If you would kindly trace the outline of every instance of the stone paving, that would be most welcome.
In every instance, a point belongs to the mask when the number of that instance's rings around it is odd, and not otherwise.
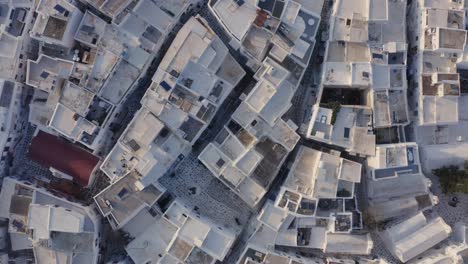
[[[426,177],[428,177],[432,182],[431,190],[434,195],[438,196],[439,202],[433,209],[436,213],[444,219],[449,225],[453,227],[455,223],[459,222],[463,222],[468,223],[468,194],[459,193],[446,195],[442,193],[441,187],[436,176],[431,173],[426,173]],[[455,196],[458,198],[459,202],[455,207],[449,205],[449,201]]]
[[[49,169],[29,159],[27,156],[28,149],[34,134],[35,127],[28,123],[23,133],[19,143],[15,150],[12,165],[13,165],[10,171],[11,176],[16,176],[22,179],[26,180],[30,180],[34,177],[49,179],[53,177]]]
[[[242,231],[243,225],[247,223],[252,213],[252,209],[224,184],[212,175],[210,171],[199,162],[197,157],[192,152],[177,166],[174,172],[166,175],[159,179],[159,182],[172,194],[183,201],[187,205],[194,208],[196,212],[211,219],[216,223],[228,228],[232,229],[238,234]]]

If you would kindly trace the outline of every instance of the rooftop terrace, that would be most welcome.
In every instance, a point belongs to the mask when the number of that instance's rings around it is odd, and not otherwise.
[[[32,29],[30,33],[32,37],[47,43],[63,46],[69,48],[73,47],[73,38],[83,16],[82,12],[72,4],[64,0],[40,0],[36,10],[39,15],[35,21]]]
[[[234,241],[234,235],[228,230],[219,228],[206,219],[195,216],[186,208],[176,200],[167,210],[164,214],[155,215],[153,222],[145,231],[130,242],[126,249],[131,258],[136,262],[159,261],[185,261],[188,263],[204,263],[208,264],[212,263],[216,260],[222,261],[226,255]]]
[[[151,207],[164,192],[154,185],[150,185],[142,189],[137,188],[137,183],[141,176],[136,172],[132,172],[127,175],[105,189],[100,193],[94,197],[95,201],[102,213],[110,222],[115,229],[119,228],[124,225],[142,209]]]

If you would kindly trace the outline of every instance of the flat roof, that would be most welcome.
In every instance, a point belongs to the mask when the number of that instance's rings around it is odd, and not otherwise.
[[[137,79],[140,74],[139,69],[127,62],[121,59],[115,66],[111,75],[107,80],[100,91],[99,95],[114,104],[118,104],[127,93],[130,88]]]
[[[31,204],[29,209],[28,222],[28,227],[34,231],[33,236],[33,240],[51,239],[51,232],[57,232],[80,233],[83,228],[85,216],[77,212],[71,211],[61,207],[57,207],[49,205],[45,205]]]
[[[388,249],[397,257],[402,261],[405,262],[419,255],[440,242],[445,239],[448,238],[451,232],[451,227],[445,223],[441,217],[429,220],[421,212],[405,221],[387,229],[382,233],[382,237],[386,244]]]
[[[147,185],[165,173],[187,151],[188,147],[196,141],[213,117],[218,109],[235,85],[241,80],[245,73],[238,63],[231,56],[227,48],[201,17],[192,17],[180,30],[163,59],[152,79],[152,84],[141,100],[143,107],[135,116],[131,123],[121,137],[118,143],[107,157],[101,168],[109,177],[122,176],[135,168],[142,175],[141,183]],[[222,64],[227,61],[230,69],[223,68]]]
[[[373,242],[369,234],[342,234],[328,233],[326,239],[325,253],[346,254],[369,255],[373,247]]]
[[[408,142],[404,143],[386,144],[381,144],[376,146],[376,155],[368,158],[368,166],[374,169],[378,169],[393,168],[405,166],[413,164],[419,164],[419,156],[418,145],[413,142]]]
[[[368,2],[370,2],[369,13],[369,19],[372,20],[387,20],[388,18],[388,5],[389,1],[385,0],[372,0]]]
[[[372,93],[373,101],[373,109],[374,127],[388,127],[393,125],[404,124],[408,122],[409,120],[408,108],[407,104],[406,91],[402,90],[390,90],[387,89],[383,90],[375,91]]]
[[[341,158],[339,156],[326,153],[307,147],[301,146],[286,180],[283,185],[287,188],[298,192],[305,196],[315,198],[336,198],[339,186],[341,181],[345,181],[352,185],[357,182],[360,182],[361,174],[361,164]]]
[[[442,0],[424,0],[424,7],[429,7],[445,9],[461,9],[465,6],[464,5],[463,1],[458,2],[460,1]]]
[[[139,163],[141,158],[139,158],[134,154],[129,151],[121,143],[117,143],[108,154],[105,159],[101,165],[100,169],[112,180],[120,178],[124,176],[134,169],[137,164]]]
[[[182,13],[184,13],[190,1],[184,0],[174,0],[170,1],[162,0],[153,0],[154,3],[162,10],[163,10],[174,17],[174,18],[178,18]]]
[[[312,124],[310,136],[319,139],[324,140],[345,148],[352,152],[368,155],[374,155],[375,147],[375,135],[369,132],[368,126],[372,120],[372,113],[370,109],[366,107],[352,106],[341,106],[341,107],[337,115],[335,123],[331,126],[331,121],[323,107],[319,107],[318,114]]]
[[[369,39],[370,28],[367,20],[367,16],[362,14],[355,13],[351,16],[346,18],[346,19],[340,16],[335,17],[332,21],[333,24],[332,33],[330,36],[330,40],[347,41],[358,43],[366,43]]]
[[[407,215],[411,215],[415,214],[420,210],[420,206],[417,199],[414,197],[406,197],[397,199],[374,203],[370,203],[368,210],[369,214],[375,219],[375,221],[379,222],[387,220],[396,219],[399,217]]]
[[[320,158],[322,153],[313,149],[302,146],[301,145],[298,154],[296,157],[293,165],[284,184],[287,187],[309,196],[313,194],[315,183],[315,172],[319,165]]]
[[[331,86],[352,86],[352,64],[339,62],[328,62],[325,64],[324,75],[324,85]]]
[[[464,50],[466,42],[466,38],[467,32],[466,30],[460,30],[444,28],[438,28],[438,48],[447,49]]]
[[[101,89],[104,82],[108,76],[111,72],[113,68],[119,60],[119,56],[115,54],[111,51],[103,48],[102,47],[98,47],[95,60],[91,72],[89,73],[89,77],[86,81],[85,87],[90,90],[96,93]]]
[[[94,48],[98,44],[106,29],[107,23],[103,20],[97,16],[87,10],[75,34],[75,40],[79,41]]]
[[[168,31],[174,21],[174,17],[170,15],[170,11],[166,9],[166,12],[153,2],[149,0],[142,0],[136,5],[133,11],[140,19],[142,19],[150,25],[156,28],[160,31],[164,33],[164,32]],[[176,2],[183,3],[182,1],[170,1],[176,3]],[[180,13],[182,9],[178,9],[178,13]],[[172,14],[175,16],[178,14]]]
[[[433,28],[437,27],[448,28],[453,28],[464,29],[463,23],[464,19],[464,12],[461,10],[454,10],[435,8],[426,8],[427,15],[426,17],[427,27]]]
[[[260,28],[252,25],[243,39],[242,44],[243,46],[249,54],[258,60],[262,60],[264,57],[270,44],[270,40],[273,38],[273,34],[269,31],[264,28]]]
[[[28,157],[33,160],[45,166],[54,168],[74,178],[75,181],[81,185],[86,186],[90,183],[90,177],[96,166],[99,161],[98,157],[56,136],[40,131],[33,139],[30,146],[29,145]]]
[[[87,263],[91,263],[97,259],[97,247],[98,231],[96,215],[83,206],[49,194],[45,189],[33,186],[28,183],[22,182],[12,178],[3,178],[3,183],[1,193],[2,203],[0,204],[2,217],[10,219],[10,234],[13,250],[32,249],[39,252],[40,256],[35,255],[40,261],[44,261],[48,263],[55,260],[55,257],[59,258],[67,257],[71,260],[74,253]],[[35,231],[26,235],[24,227]],[[19,221],[16,227],[11,224],[14,220]],[[48,250],[46,255],[42,255],[44,247]],[[22,214],[23,219],[18,218],[18,213]],[[20,206],[21,212],[19,212],[17,206]],[[25,203],[26,198],[30,201]]]
[[[223,182],[240,194],[240,196],[251,204],[255,204],[262,197],[273,180],[286,156],[292,149],[298,140],[298,135],[283,121],[276,122],[273,128],[260,118],[253,123],[260,134],[254,136],[248,132],[251,122],[247,122],[247,125],[243,127],[244,123],[240,124],[233,119],[224,130],[220,132],[217,139],[206,147],[198,157],[210,170],[215,176],[221,178]],[[242,107],[239,107],[235,114],[239,115],[238,110]],[[249,145],[248,141],[256,142]]]
[[[55,86],[54,81],[56,81],[56,78],[68,78],[71,74],[74,66],[74,62],[50,57],[41,53],[36,61],[28,60],[27,67],[26,83],[32,86],[49,92]]]
[[[374,43],[380,45],[393,42],[406,43],[406,2],[402,1],[385,1],[385,3],[379,7],[375,7],[382,10],[378,12],[386,12],[386,14],[379,14],[379,18],[375,17],[369,24],[369,40]],[[378,2],[381,0],[376,1],[371,1],[371,3]],[[386,10],[382,7],[386,5]],[[383,16],[387,16],[384,20]]]
[[[359,163],[349,160],[342,158],[341,161],[341,167],[339,179],[341,180],[345,180],[350,182],[359,183],[361,179],[362,165]]]
[[[419,120],[424,124],[434,124],[455,123],[459,121],[458,112],[458,98],[454,97],[441,96],[424,96],[422,100],[423,118]]]
[[[335,11],[333,15],[347,18],[351,18],[354,14],[359,14],[367,17],[369,13],[369,0],[361,0],[351,1],[343,0],[339,0],[337,4],[335,4]]]
[[[305,9],[313,13],[314,14],[319,15],[321,14],[324,2],[324,0],[317,0],[313,1],[307,0],[293,0],[296,2],[300,4]]]
[[[137,183],[141,176],[135,172],[131,172],[111,185],[93,198],[104,216],[105,216],[117,227],[124,225],[131,217],[135,216],[136,212],[140,210],[144,207],[151,207],[162,194],[162,190],[153,185],[149,185],[142,190],[138,188]]]
[[[456,62],[454,62],[452,58],[443,55],[443,53],[430,51],[424,51],[423,54],[423,73],[433,73],[442,71],[438,69],[444,69],[444,73],[456,73]]]
[[[81,21],[83,14],[78,8],[71,3],[64,0],[41,0],[37,6],[36,11],[39,15],[36,19],[33,27],[31,31],[31,35],[33,38],[37,38],[46,42],[61,45],[70,48],[72,47],[76,31]]]
[[[291,101],[295,93],[296,89],[295,85],[288,81],[284,81],[276,88],[276,92],[274,94],[261,109],[260,114],[264,120],[273,125],[275,121],[282,117],[291,106]]]
[[[232,0],[220,0],[214,1],[215,3],[212,7],[215,13],[220,19],[224,25],[237,40],[241,41],[244,37],[257,15],[256,13],[257,9],[254,1],[250,0],[247,0],[245,4],[239,6]]]
[[[117,16],[126,6],[128,6],[131,1],[132,0],[117,0],[119,1],[111,0],[86,0],[86,1],[95,6],[101,11],[113,17]]]
[[[170,259],[192,263],[213,263],[214,259],[222,261],[228,252],[234,240],[234,235],[228,230],[218,228],[209,221],[205,219],[197,217],[193,217],[188,209],[176,201],[172,203],[163,215],[160,214],[156,216],[154,221],[144,232],[139,235],[127,245],[126,249],[131,258],[138,263],[143,263],[147,261],[160,261],[166,259]]]
[[[257,218],[260,221],[276,231],[278,231],[283,223],[288,214],[288,211],[274,205],[271,201],[267,201],[267,202],[263,207],[260,213]]]
[[[162,121],[189,143],[193,143],[199,136],[216,113],[219,107],[229,94],[233,88],[241,79],[245,73],[239,65],[231,56],[226,47],[201,17],[190,19],[178,33],[169,50],[165,55],[158,69],[153,77],[153,83],[151,91],[146,95],[159,97],[164,99],[156,99],[157,103],[146,104],[158,117]],[[226,68],[222,68],[222,63],[228,59],[231,68],[228,73]],[[227,74],[231,75],[225,80],[221,78]]]
[[[323,5],[323,1],[277,1],[273,0],[267,1],[259,1],[248,0],[244,1],[222,0],[210,1],[210,8],[223,26],[233,38],[233,45],[237,46],[241,45],[241,52],[250,58],[249,67],[256,69],[268,53],[282,60],[286,56],[290,59],[294,58],[294,63],[303,66],[308,64],[316,41],[315,39],[320,20],[320,16]],[[268,49],[273,42],[275,47],[271,50]]]
[[[69,81],[67,81],[63,87],[62,90],[59,101],[66,107],[82,116],[85,116],[93,99],[94,95],[93,93]]]
[[[134,152],[142,157],[146,151],[148,151],[156,137],[162,132],[164,128],[164,124],[154,115],[150,112],[146,111],[140,111],[134,118],[120,138],[119,141]]]
[[[59,132],[65,135],[74,139],[76,138],[77,134],[75,129],[78,125],[79,121],[78,114],[74,112],[70,109],[61,104],[57,104],[57,105],[52,118],[49,122],[49,126],[53,128]]]
[[[443,165],[456,164],[462,166],[464,161],[468,158],[467,154],[465,150],[467,146],[467,136],[462,132],[468,130],[468,122],[464,121],[460,121],[457,123],[444,126],[437,126],[433,125],[425,126],[419,126],[416,131],[417,140],[420,145],[421,154],[425,158],[421,160],[424,167],[430,170],[442,167]]]
[[[377,180],[370,181],[367,185],[369,196],[372,200],[388,200],[394,198],[402,198],[419,194],[424,194],[428,192],[428,182],[424,175],[419,173],[420,174],[407,174],[395,177],[391,177]],[[399,188],[402,186],[407,186],[404,188]]]
[[[9,34],[3,31],[0,35],[0,56],[2,57],[11,58],[11,59],[16,55],[16,51],[18,47],[19,41],[18,39]]]

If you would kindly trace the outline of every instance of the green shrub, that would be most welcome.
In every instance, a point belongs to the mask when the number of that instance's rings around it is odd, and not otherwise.
[[[432,173],[438,177],[442,188],[443,193],[454,193],[459,192],[468,193],[468,167],[466,161],[465,163],[464,169],[459,169],[459,167],[455,165],[445,166],[433,170]]]
[[[326,108],[327,108],[332,110],[331,125],[334,125],[335,122],[337,117],[338,112],[340,111],[341,105],[339,102],[327,102],[329,103],[324,103],[319,106]]]

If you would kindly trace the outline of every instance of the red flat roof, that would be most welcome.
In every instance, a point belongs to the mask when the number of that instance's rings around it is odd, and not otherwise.
[[[74,178],[74,181],[84,186],[88,185],[91,175],[99,160],[99,158],[91,153],[68,142],[56,136],[40,131],[37,136],[33,138],[29,148],[28,157],[33,160],[45,166],[53,168]]]

